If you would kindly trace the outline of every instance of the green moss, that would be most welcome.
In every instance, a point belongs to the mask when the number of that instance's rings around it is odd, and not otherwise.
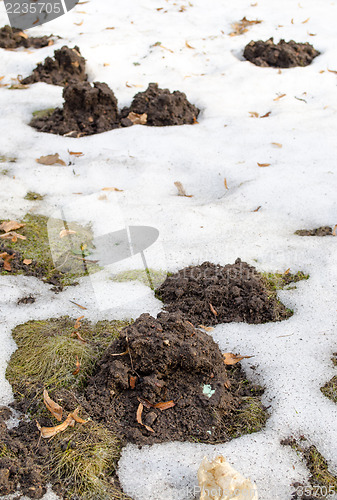
[[[25,199],[30,201],[43,200],[44,198],[44,196],[39,194],[39,193],[29,191],[24,198]]]
[[[57,274],[63,273],[59,276],[59,281],[63,286],[75,284],[77,279],[82,276],[98,270],[98,265],[82,260],[90,254],[90,248],[93,237],[92,233],[89,227],[84,227],[76,223],[66,223],[59,219],[54,219],[39,215],[28,214],[20,222],[25,223],[24,227],[17,231],[27,239],[23,240],[19,239],[15,243],[10,240],[6,240],[4,245],[22,254],[24,259],[31,259],[37,262],[39,268],[37,276],[48,282]],[[75,232],[61,238],[60,232],[68,229]],[[24,268],[16,272],[12,269],[11,274],[24,274]],[[1,269],[0,274],[8,274],[8,272]]]
[[[300,271],[295,274],[287,273],[262,273],[262,276],[267,285],[270,290],[274,291],[282,289],[291,284],[296,283],[300,281],[309,279],[309,275]]]
[[[337,403],[337,376],[335,376],[321,388],[321,391],[324,395],[335,403]]]
[[[160,270],[155,270],[150,268],[148,269],[140,270],[138,269],[121,272],[112,279],[117,282],[121,282],[138,281],[145,285],[150,287],[151,289],[155,289],[159,287],[165,280],[168,275],[166,271]]]
[[[118,337],[120,330],[130,323],[125,321],[101,321],[94,325],[85,320],[81,322],[80,334],[86,342],[81,342],[76,336],[72,337],[75,321],[66,316],[62,318],[39,321],[30,321],[13,329],[12,334],[18,348],[13,354],[9,362],[6,373],[7,378],[16,393],[31,394],[39,387],[54,389],[62,387],[67,389],[83,386],[86,379],[91,373],[97,361],[103,352],[114,339]],[[77,356],[81,366],[79,375],[72,375],[76,368]]]
[[[10,450],[4,442],[0,441],[0,459],[3,458],[9,458],[13,459],[16,458],[14,453]]]
[[[88,422],[85,424],[77,425],[72,429],[58,435],[53,442],[53,450],[51,459],[48,465],[52,472],[52,476],[60,481],[70,498],[77,497],[85,500],[106,499],[125,499],[129,498],[114,484],[113,473],[120,455],[120,444],[116,436],[101,425],[93,422]]]
[[[34,118],[41,118],[50,116],[53,112],[54,112],[55,108],[46,108],[48,109],[37,110],[32,113]]]
[[[231,428],[230,426],[229,432],[232,438],[238,437],[244,434],[250,434],[262,430],[266,423],[268,415],[263,405],[262,405],[260,397],[256,396],[251,396],[242,398],[242,406],[234,413]]]
[[[7,174],[8,176],[9,170],[10,169],[3,169],[0,171],[0,175],[6,176]]]

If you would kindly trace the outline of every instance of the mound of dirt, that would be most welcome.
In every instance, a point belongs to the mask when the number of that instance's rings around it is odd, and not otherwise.
[[[318,228],[310,230],[306,230],[304,229],[295,231],[295,234],[301,236],[316,236],[321,237],[328,236],[332,236],[333,234],[332,228],[328,226],[323,226]]]
[[[224,420],[239,404],[241,394],[232,389],[231,384],[222,355],[218,346],[208,334],[195,328],[179,314],[160,313],[156,319],[147,314],[142,314],[132,325],[125,328],[118,339],[113,342],[100,361],[98,370],[89,381],[86,395],[96,420],[112,425],[120,436],[130,442],[144,444],[167,441],[191,441],[195,439],[207,442],[224,441],[228,439]]]
[[[30,48],[40,48],[51,45],[54,43],[50,36],[36,37],[29,37],[21,30],[17,28],[13,28],[8,25],[0,28],[0,47],[6,49],[14,49],[19,47]]]
[[[146,91],[137,93],[134,98],[129,108],[123,109],[121,114],[122,118],[122,125],[127,126],[133,123],[127,118],[130,112],[139,115],[147,114],[147,118],[146,125],[153,126],[165,126],[189,124],[194,124],[200,111],[188,101],[186,95],[178,90],[172,93],[167,89],[160,89],[156,83],[150,83]]]
[[[274,43],[273,38],[266,41],[252,41],[245,47],[243,55],[247,60],[258,66],[265,67],[272,67],[287,68],[299,66],[306,66],[310,64],[314,58],[320,54],[310,43],[297,43],[291,39],[288,43],[283,39],[277,44]]]
[[[64,103],[63,109],[57,108],[50,115],[34,118],[30,123],[31,126],[42,132],[46,132],[74,137],[78,137],[100,133],[119,127],[117,104],[117,100],[114,94],[107,84],[96,82],[92,85],[87,82],[79,82],[65,86],[63,91]]]
[[[46,269],[35,260],[31,260],[30,263],[24,263],[25,260],[22,254],[12,249],[0,244],[0,274],[3,273],[23,274],[27,276],[32,276],[41,279],[49,284],[55,285],[54,291],[60,291],[63,289],[62,280],[62,273],[55,271],[54,275],[45,280],[46,273]]]
[[[255,324],[282,320],[288,318],[292,313],[276,299],[276,294],[272,293],[263,277],[257,272],[255,268],[237,258],[234,264],[229,264],[224,267],[207,262],[197,266],[189,266],[166,278],[163,284],[156,291],[156,295],[165,303],[165,310],[172,312],[180,312],[195,326],[203,325],[207,326],[231,322],[244,322]]]
[[[44,82],[50,84],[62,86],[80,81],[87,81],[87,76],[85,70],[85,60],[80,53],[80,49],[76,46],[72,49],[64,45],[62,48],[54,51],[54,58],[48,57],[45,59],[44,63],[39,63],[31,75],[21,81],[22,84],[30,84],[38,82]]]

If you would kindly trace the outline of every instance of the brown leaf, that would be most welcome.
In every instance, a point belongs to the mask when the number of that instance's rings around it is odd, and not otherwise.
[[[208,327],[204,325],[201,324],[197,326],[200,326],[198,327],[206,331],[211,331],[215,329],[212,327]]]
[[[282,148],[282,144],[281,143],[273,142],[271,144],[276,147],[281,148]]]
[[[252,211],[254,212],[258,212],[261,208],[261,206],[258,206],[257,208]]]
[[[73,230],[64,229],[60,231],[59,236],[61,238],[62,238],[69,235],[76,234],[77,234],[77,232]]]
[[[85,420],[78,416],[79,408],[77,408],[69,415],[78,423],[79,423],[83,424],[88,422],[88,420]]]
[[[3,265],[4,270],[9,271],[13,270],[11,269],[10,260],[12,260],[14,258],[14,254],[11,255],[6,252],[4,252],[0,254],[0,259],[4,260]]]
[[[147,113],[140,114],[132,112],[130,112],[127,117],[134,125],[145,125],[147,122]]]
[[[234,30],[228,35],[231,36],[236,36],[241,35],[247,32],[249,30],[246,28],[252,25],[263,23],[262,22],[261,20],[249,20],[245,18],[247,17],[243,17],[240,21],[237,22],[232,24],[231,27]]]
[[[102,191],[110,191],[119,192],[123,192],[123,190],[121,189],[119,189],[115,187],[106,187],[102,188]]]
[[[304,21],[301,23],[303,24],[307,23],[310,19],[310,17],[308,18]]]
[[[28,89],[29,87],[29,85],[25,85],[19,82],[14,84],[13,84],[8,88],[11,89]]]
[[[185,42],[185,46],[190,49],[195,49],[195,47],[191,46],[186,40]]]
[[[162,411],[166,410],[167,409],[171,408],[175,406],[175,404],[172,399],[171,401],[157,403],[153,405],[153,407],[161,410]]]
[[[120,356],[125,355],[129,353],[129,351],[127,348],[126,351],[121,353],[119,353],[109,354],[112,356]]]
[[[229,189],[227,184],[227,180],[228,179],[224,178],[224,185],[226,190],[228,190]]]
[[[82,20],[82,21],[78,23],[74,23],[74,25],[79,26],[81,26],[83,24],[84,20]]]
[[[22,31],[21,31],[17,34],[20,36],[25,39],[28,39],[28,35]]]
[[[62,419],[63,408],[49,397],[48,391],[45,389],[43,393],[44,401],[45,404],[47,408],[58,421],[61,421]]]
[[[23,264],[28,265],[30,265],[32,263],[32,259],[24,259],[23,262]]]
[[[51,438],[53,437],[59,433],[65,431],[69,426],[73,427],[75,425],[75,421],[73,417],[69,414],[66,420],[61,424],[57,426],[53,427],[41,427],[39,423],[37,422],[36,422],[42,438]]]
[[[86,343],[88,342],[84,339],[82,337],[78,331],[77,330],[73,332],[72,332],[71,336],[72,338],[75,334],[79,340],[84,343]]]
[[[337,225],[337,223],[334,227],[332,234],[334,236],[336,236]]]
[[[74,372],[73,373],[74,376],[78,375],[78,374],[80,370],[81,364],[77,355],[76,356],[76,368]]]
[[[257,165],[260,167],[267,167],[271,165],[270,163],[258,163],[257,161]]]
[[[228,379],[224,384],[224,385],[228,390],[231,386],[231,383]]]
[[[71,300],[70,301],[70,302],[79,307],[79,308],[83,310],[87,310],[87,308]]]
[[[71,155],[79,157],[80,156],[84,156],[84,153],[80,152],[76,152],[70,151],[68,149],[68,153]]]
[[[337,71],[336,70],[332,70],[328,69],[328,73],[329,72],[336,74],[337,74]],[[323,72],[324,72],[324,71],[323,70]]]
[[[283,94],[279,95],[275,98],[272,100],[277,101],[286,96],[286,94]]]
[[[259,117],[259,113],[252,111],[254,112],[249,112],[249,113],[251,116],[252,117],[258,118]]]
[[[130,382],[129,380],[130,387],[132,390],[135,389],[136,381],[137,381],[137,377],[135,376],[130,376]]]
[[[143,426],[149,431],[154,433],[154,430],[150,427],[144,424],[143,424],[142,420],[143,404],[141,403],[139,403],[136,416],[137,420],[138,423]]]
[[[56,154],[45,155],[47,156],[42,156],[36,160],[37,163],[45,165],[49,165],[60,164],[64,166],[67,164],[61,159],[60,158],[58,153],[54,153]]]
[[[243,359],[254,357],[252,356],[244,356],[238,355],[231,353],[224,353],[223,356],[225,365],[233,365],[237,363]]]
[[[286,275],[288,275],[290,272],[290,268],[289,268],[283,273]]]
[[[19,239],[24,240],[26,240],[26,237],[13,231],[0,235],[0,238],[5,239],[9,239],[13,242],[15,242]]]
[[[75,330],[80,328],[81,324],[81,321],[84,317],[84,315],[83,315],[78,318],[77,319],[74,325],[74,328]]]
[[[211,303],[209,303],[210,309],[212,313],[216,316],[219,314],[217,312]]]
[[[8,232],[18,229],[25,226],[26,225],[13,220],[9,221],[4,221],[0,226],[0,230],[1,230],[7,233]]]
[[[181,182],[177,181],[173,183],[176,187],[178,191],[178,196],[189,197],[193,197],[193,195],[187,195],[183,186]]]
[[[268,112],[265,114],[259,117],[261,118],[265,118],[270,116],[271,112],[270,110],[269,112]]]

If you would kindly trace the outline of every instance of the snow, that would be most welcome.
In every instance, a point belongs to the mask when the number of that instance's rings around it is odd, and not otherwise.
[[[263,325],[230,324],[217,326],[212,334],[222,350],[255,356],[241,363],[250,378],[267,388],[262,400],[272,414],[263,431],[215,446],[192,443],[171,443],[141,448],[129,445],[123,451],[118,474],[125,491],[136,500],[191,500],[201,458],[223,454],[234,467],[257,484],[260,500],[289,500],[292,481],[307,481],[308,473],[294,451],[279,444],[282,437],[305,435],[327,459],[331,470],[337,473],[337,406],[323,396],[319,388],[336,374],[330,358],[336,347],[336,238],[302,238],[294,235],[294,230],[337,224],[336,168],[337,144],[334,133],[337,107],[336,77],[337,63],[337,36],[335,25],[337,2],[258,0],[256,7],[248,0],[174,2],[170,0],[91,1],[59,19],[28,31],[30,35],[51,34],[63,36],[54,46],[35,51],[1,51],[0,74],[6,84],[19,74],[27,76],[38,62],[64,44],[78,45],[87,61],[90,81],[106,81],[117,96],[120,107],[129,104],[134,94],[153,81],[164,87],[185,92],[190,101],[201,109],[198,125],[155,129],[138,126],[77,139],[42,134],[27,126],[33,111],[62,104],[62,89],[40,83],[25,90],[0,89],[0,155],[17,156],[17,163],[1,164],[10,174],[1,176],[0,218],[19,218],[29,211],[53,217],[61,208],[91,223],[97,236],[130,225],[148,225],[159,229],[160,237],[154,248],[144,252],[156,269],[175,270],[207,260],[225,265],[240,257],[263,271],[303,271],[310,274],[310,280],[299,283],[295,289],[279,293],[282,301],[296,313],[286,322]],[[115,283],[110,278],[112,272],[140,267],[138,256],[82,280],[57,296],[35,278],[1,276],[1,309],[0,404],[8,404],[13,397],[5,376],[6,365],[15,348],[10,329],[25,321],[65,315],[78,316],[78,309],[70,300],[86,306],[85,317],[90,320],[136,317],[143,312],[158,313],[161,306],[148,288],[138,283]],[[288,69],[259,68],[242,59],[243,47],[251,40],[271,38],[311,42],[321,53],[309,67]],[[230,25],[244,17],[264,20],[241,36],[229,37]],[[57,152],[71,167],[37,165],[35,158]],[[46,195],[41,203],[23,200],[28,190]],[[35,304],[16,306],[17,299],[30,293],[37,297]],[[180,181],[191,198],[178,197],[174,182]],[[7,24],[5,9],[1,3],[0,25]],[[263,115],[270,111],[269,118],[251,118],[250,111]],[[118,187],[123,192],[102,192],[103,187]],[[81,158],[70,157],[68,150],[84,152]],[[256,163],[271,163],[263,169]],[[104,193],[108,199],[97,200]]]

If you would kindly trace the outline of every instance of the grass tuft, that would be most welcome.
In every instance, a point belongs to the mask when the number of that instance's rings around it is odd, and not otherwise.
[[[155,270],[150,268],[146,270],[139,269],[129,270],[118,273],[113,279],[113,281],[120,282],[138,281],[143,284],[153,289],[158,288],[165,280],[168,274],[166,271],[160,270]]]
[[[43,200],[44,198],[44,196],[39,194],[35,192],[29,191],[24,198],[25,199],[30,201]]]

